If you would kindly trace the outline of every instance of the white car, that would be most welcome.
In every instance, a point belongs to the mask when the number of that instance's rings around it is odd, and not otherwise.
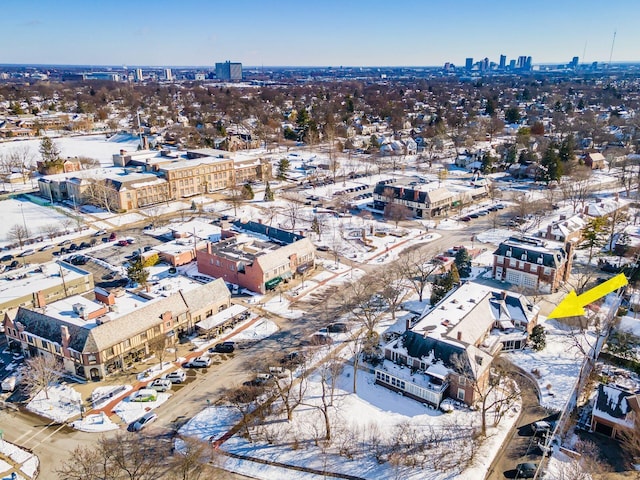
[[[168,380],[172,383],[179,384],[185,381],[186,379],[186,372],[180,369],[173,372],[169,373],[164,376],[164,378]]]
[[[137,432],[141,430],[151,423],[157,420],[158,416],[155,412],[147,412],[141,417],[133,423],[132,427],[131,427],[133,431]]]
[[[206,356],[199,356],[183,364],[183,367],[188,368],[205,368],[210,366],[211,364],[211,358]]]
[[[158,378],[154,380],[148,385],[148,389],[152,389],[159,392],[164,392],[170,389],[171,389],[172,384],[171,380],[170,380],[166,378]]]

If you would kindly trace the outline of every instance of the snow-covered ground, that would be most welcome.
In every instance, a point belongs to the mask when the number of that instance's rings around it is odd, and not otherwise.
[[[99,412],[101,413],[86,415],[83,420],[82,418],[70,423],[70,426],[78,430],[91,433],[102,432],[119,429],[118,425],[114,424],[104,412]]]
[[[0,439],[0,453],[8,457],[16,464],[20,465],[20,471],[23,475],[18,475],[17,479],[30,479],[35,478],[38,472],[39,460],[37,456],[13,444]],[[11,475],[5,476],[2,474],[11,468],[7,462],[3,462],[0,465],[0,475],[3,475],[1,479],[12,479]]]
[[[224,450],[261,459],[334,472],[347,473],[369,479],[394,478],[399,474],[406,479],[476,479],[482,477],[510,427],[517,417],[515,410],[510,412],[497,428],[491,428],[488,437],[476,451],[470,442],[471,428],[479,425],[478,413],[465,408],[457,408],[448,415],[375,385],[373,375],[359,371],[357,378],[357,394],[352,393],[352,368],[347,366],[338,377],[333,395],[334,407],[330,409],[333,438],[329,445],[324,442],[324,422],[320,413],[321,380],[316,373],[307,381],[305,405],[298,407],[291,422],[286,422],[286,416],[275,414],[265,420],[265,425],[252,429],[253,442],[237,434],[220,447]],[[207,440],[211,437],[218,439],[240,420],[239,412],[232,407],[209,407],[199,413],[180,430],[180,434]],[[224,468],[260,479],[278,479],[282,478],[311,479],[317,476],[267,465],[229,459],[224,461]],[[383,454],[381,464],[375,457],[375,451],[392,451],[395,444],[413,438],[418,444],[430,435],[440,439],[439,445],[433,444],[423,452],[422,466],[407,467],[391,454]],[[409,448],[398,453],[403,456],[408,455]],[[472,457],[471,464],[465,464]]]
[[[63,423],[73,417],[80,415],[81,411],[82,398],[79,392],[67,385],[56,385],[49,387],[48,392],[41,391],[26,405],[28,410],[50,419],[56,422]]]
[[[0,225],[0,248],[16,241],[7,237],[9,232],[15,225],[23,226],[26,225],[31,237],[38,236],[46,236],[42,230],[49,226],[54,226],[60,231],[64,230],[63,223],[69,220],[69,217],[58,211],[50,207],[39,206],[32,202],[15,199],[8,199],[0,202],[0,208],[2,212],[2,225]],[[72,222],[72,228],[76,226],[76,222]]]
[[[171,394],[163,392],[158,392],[156,401],[140,402],[131,401],[131,396],[127,397],[121,401],[114,407],[113,412],[121,418],[123,422],[128,424],[133,422],[139,418],[147,412],[156,408],[165,402],[170,398]]]

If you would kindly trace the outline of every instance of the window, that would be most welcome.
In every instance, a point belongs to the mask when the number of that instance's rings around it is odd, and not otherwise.
[[[55,344],[54,345],[54,349],[57,354],[60,354],[61,352],[61,347],[59,345]]]
[[[97,363],[97,358],[95,354],[89,354],[87,358],[87,359],[90,364],[94,364]]]
[[[46,340],[41,340],[42,348],[46,350],[49,350],[49,342],[45,341]]]
[[[106,356],[110,357],[114,355],[114,349],[115,348],[111,347],[106,350]]]
[[[457,392],[457,399],[463,401],[464,401],[465,397],[465,391],[463,388],[459,388]]]
[[[459,386],[465,386],[466,384],[466,377],[462,376],[459,376],[458,378],[458,382]]]

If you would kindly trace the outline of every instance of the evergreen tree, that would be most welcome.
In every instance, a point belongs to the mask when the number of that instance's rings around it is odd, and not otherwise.
[[[572,134],[569,134],[561,143],[559,148],[558,155],[561,161],[566,162],[575,160],[575,155],[574,151],[576,147],[575,140]]]
[[[559,181],[562,176],[562,166],[560,162],[560,158],[557,151],[558,147],[553,141],[544,153],[540,163],[540,169],[539,179],[545,182],[547,185],[553,181]]]
[[[320,227],[320,223],[318,220],[317,216],[314,216],[314,217],[311,224],[311,231],[319,235],[320,235],[321,231]]]
[[[521,117],[518,107],[509,107],[505,112],[505,122],[506,122],[510,124],[518,123],[520,121]]]
[[[287,158],[283,158],[279,161],[278,165],[277,178],[281,180],[282,180],[286,179],[286,175],[288,171],[290,166],[290,162]]]
[[[245,200],[253,200],[255,196],[252,187],[250,183],[243,184],[242,195]]]
[[[268,181],[267,181],[265,185],[264,197],[263,201],[266,202],[270,202],[274,200],[274,194],[272,190]]]
[[[590,263],[593,257],[593,252],[595,248],[601,248],[606,242],[607,225],[608,225],[607,219],[603,217],[595,217],[588,221],[582,232],[582,240],[578,248],[589,250],[588,263]]]
[[[62,161],[60,158],[60,151],[54,142],[50,138],[45,136],[42,139],[40,143],[39,150],[45,167],[49,167],[61,163]]]
[[[457,251],[455,256],[454,263],[458,270],[460,278],[468,278],[471,273],[471,269],[472,259],[467,249],[463,247]]]
[[[533,350],[538,351],[543,350],[546,345],[546,334],[543,324],[534,326],[530,335],[529,339],[532,345]]]
[[[437,304],[441,299],[445,297],[448,292],[453,288],[454,284],[454,280],[453,275],[451,271],[443,274],[436,277],[432,285],[430,300],[431,305]]]
[[[141,256],[132,261],[127,269],[127,277],[133,282],[142,285],[146,284],[147,280],[149,276],[149,272],[144,266],[144,261]]]

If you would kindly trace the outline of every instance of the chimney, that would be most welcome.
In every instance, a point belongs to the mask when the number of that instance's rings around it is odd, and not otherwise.
[[[120,155],[123,156],[126,154],[126,150],[122,149],[120,151]]]
[[[145,289],[147,293],[150,293],[151,291],[151,285],[147,283],[145,286]]]
[[[462,331],[458,331],[457,334],[457,340],[461,341],[462,339]]]
[[[36,293],[36,306],[40,308],[44,308],[46,305],[46,299],[44,294],[41,290]]]
[[[143,150],[147,150],[149,149],[149,145],[148,138],[147,136],[143,136],[142,139],[142,146]]]
[[[61,328],[61,342],[63,350],[67,350],[69,346],[70,340],[70,336],[68,327],[64,325],[61,325],[60,330]]]

